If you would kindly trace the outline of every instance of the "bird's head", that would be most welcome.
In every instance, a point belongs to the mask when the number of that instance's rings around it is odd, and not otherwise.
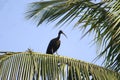
[[[62,32],[64,31],[60,30],[59,33],[59,35],[62,34],[67,38],[66,34]]]

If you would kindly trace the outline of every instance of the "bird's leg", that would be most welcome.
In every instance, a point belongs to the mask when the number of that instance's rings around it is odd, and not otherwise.
[[[52,49],[52,55],[53,53],[53,47]]]
[[[59,55],[56,50],[56,53],[59,57]]]

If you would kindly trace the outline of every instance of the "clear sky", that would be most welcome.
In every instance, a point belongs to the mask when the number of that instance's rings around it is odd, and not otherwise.
[[[91,62],[97,55],[96,50],[96,46],[91,43],[90,43],[93,39],[93,34],[88,35],[82,39],[81,38],[82,34],[83,36],[83,32],[78,30],[77,28],[73,29],[72,28],[72,27],[74,23],[70,25],[65,25],[62,27],[61,28],[57,27],[54,26],[55,23],[51,23],[47,24],[45,23],[41,24],[38,28],[36,25],[36,22],[31,20],[27,20],[25,17],[25,13],[28,7],[28,4],[34,1],[40,1],[38,0],[0,0],[0,46],[0,51],[14,51],[21,52],[25,51],[29,48],[36,52],[40,52],[44,54],[45,54],[47,46],[48,46],[49,42],[51,39],[56,37],[59,31],[59,30],[63,30],[63,31],[68,37],[68,39],[67,39],[63,36],[61,36],[61,45],[58,51],[59,56],[60,55],[69,57],[77,59],[88,62]],[[100,60],[95,64],[100,64],[102,60]]]

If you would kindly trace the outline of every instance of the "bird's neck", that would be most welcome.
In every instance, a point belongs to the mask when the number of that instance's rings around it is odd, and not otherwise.
[[[60,39],[61,34],[58,34],[57,40],[58,39]]]

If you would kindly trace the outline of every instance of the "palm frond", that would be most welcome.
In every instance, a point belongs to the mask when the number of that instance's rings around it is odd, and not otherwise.
[[[16,53],[11,52],[7,54],[1,55],[0,56],[0,79],[3,80],[37,80],[84,80],[92,80],[90,79],[99,80],[119,80],[120,78],[120,74],[110,70],[104,68],[99,66],[88,63],[78,60],[71,58],[60,56],[45,54],[41,54],[36,52],[28,51],[26,52]]]
[[[119,63],[114,65],[115,68],[112,67],[111,69],[112,69],[119,72],[120,70],[120,65],[119,67],[120,61],[120,60],[116,60],[116,57],[120,56],[120,1],[118,0],[103,0],[102,2],[96,3],[90,1],[92,0],[50,0],[48,1],[32,3],[32,5],[28,10],[28,11],[27,15],[29,19],[32,18],[38,21],[38,26],[45,21],[48,22],[52,22],[56,20],[58,20],[57,24],[55,25],[59,25],[73,22],[74,20],[75,24],[75,28],[76,27],[84,29],[88,29],[88,25],[89,25],[89,29],[85,34],[84,36],[89,33],[91,32],[95,32],[95,42],[100,42],[99,52],[98,58],[99,58],[104,55],[105,57],[105,61],[107,69],[108,67],[109,69],[111,64],[111,67],[114,62],[115,62]]]

